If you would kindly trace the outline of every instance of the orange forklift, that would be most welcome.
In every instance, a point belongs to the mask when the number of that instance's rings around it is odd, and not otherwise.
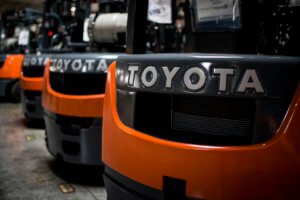
[[[32,121],[36,121],[43,120],[43,110],[41,104],[41,99],[44,68],[48,61],[49,63],[49,55],[44,53],[38,53],[36,54],[25,54],[22,65],[22,73],[20,78],[21,88],[21,99],[22,109],[25,116],[27,120]]]
[[[153,199],[169,200],[205,199],[209,200],[256,199],[300,199],[300,125],[300,87],[299,83],[300,63],[299,50],[300,44],[300,27],[298,21],[300,14],[299,1],[279,0],[272,1],[262,0],[226,0],[222,1],[186,0],[184,8],[186,41],[184,53],[170,54],[156,54],[143,55],[145,51],[143,33],[147,19],[155,7],[156,11],[165,11],[167,7],[173,6],[171,1],[160,1],[153,7],[153,1],[129,0],[127,42],[129,53],[140,55],[120,56],[110,67],[108,71],[104,103],[102,141],[102,158],[105,165],[104,180],[109,200],[130,200]]]
[[[43,109],[41,103],[42,89],[44,69],[51,55],[57,53],[62,53],[66,52],[65,46],[66,44],[66,37],[68,37],[68,31],[66,27],[70,27],[73,21],[71,17],[71,2],[63,4],[59,1],[52,1],[48,0],[44,2],[42,20],[39,20],[40,31],[37,38],[39,41],[38,46],[29,53],[25,54],[22,67],[22,72],[20,80],[21,84],[21,102],[24,115],[29,122],[39,122],[43,120]]]
[[[102,165],[101,158],[101,137],[103,102],[105,89],[106,75],[108,67],[117,57],[119,52],[125,52],[125,36],[127,19],[126,6],[125,1],[98,1],[99,9],[94,12],[88,18],[90,3],[82,4],[82,1],[76,1],[76,10],[75,14],[78,27],[76,32],[77,40],[71,41],[67,46],[73,50],[71,53],[55,54],[51,56],[51,62],[45,69],[42,99],[42,104],[44,111],[44,117],[46,128],[46,139],[48,150],[54,157],[67,163],[98,166]],[[88,28],[84,30],[84,26]]]
[[[23,58],[23,54],[17,54],[5,53],[0,55],[0,97],[4,96],[9,98],[14,102],[19,102],[20,100],[20,93],[19,78],[20,78],[22,62]]]
[[[29,31],[24,27],[26,19],[21,20],[23,15],[23,11],[8,11],[1,15],[0,24],[1,35],[0,42],[1,40],[0,69],[0,96],[4,96],[15,102],[20,102],[20,85],[19,80],[20,76],[24,50],[24,45],[27,45],[29,43],[29,39],[28,35]]]

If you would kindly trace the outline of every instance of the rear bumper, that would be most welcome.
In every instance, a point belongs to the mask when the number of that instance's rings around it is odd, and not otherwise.
[[[26,118],[36,120],[43,120],[43,109],[41,103],[41,94],[43,94],[39,91],[22,90],[21,95],[21,103],[23,112],[26,117]]]
[[[43,79],[42,77],[29,77],[24,77],[22,74],[20,80],[21,90],[21,99],[22,109],[24,114],[26,118],[36,120],[43,120],[43,111],[41,99]]]
[[[82,95],[75,95],[63,94],[56,91],[51,88],[49,77],[49,62],[45,69],[44,81],[43,82],[42,104],[43,108],[57,114],[69,116],[80,117],[92,117],[97,118],[102,117],[103,109],[104,94]]]
[[[22,74],[20,79],[21,89],[23,90],[40,91],[42,91],[43,77],[24,77]]]
[[[102,118],[93,118],[93,123],[88,127],[84,127],[80,125],[75,123],[73,124],[69,117],[60,115],[59,116],[54,113],[45,110],[44,118],[46,127],[47,146],[50,153],[55,157],[61,156],[64,161],[70,163],[76,164],[91,165],[102,165],[101,156],[101,142]],[[78,120],[85,120],[85,118],[77,119]]]
[[[49,61],[46,66],[43,84],[42,103],[44,111],[44,117],[46,129],[47,145],[49,152],[55,157],[62,157],[64,161],[75,164],[92,165],[102,165],[101,153],[102,127],[102,115],[104,94],[86,95],[68,95],[60,93],[52,89],[49,80]],[[86,124],[86,119],[89,122]]]
[[[134,200],[153,199],[162,200],[164,199],[164,195],[162,191],[157,190],[138,183],[120,174],[107,166],[105,166],[105,172],[103,175],[103,177],[105,185],[108,195],[108,200]]]
[[[185,195],[190,198],[201,199],[220,199],[224,200],[235,199],[300,199],[300,170],[299,144],[300,138],[299,132],[300,106],[300,87],[299,85],[288,111],[276,135],[270,140],[263,144],[244,146],[234,146],[232,147],[196,145],[169,141],[151,136],[133,129],[122,123],[117,113],[116,102],[115,72],[113,66],[111,66],[107,79],[103,118],[103,162],[112,169],[118,173],[138,183],[163,192],[164,184],[164,178],[167,177],[185,181]],[[108,197],[113,196],[112,190],[108,189]]]
[[[19,79],[21,74],[22,63],[24,55],[18,54],[14,54],[10,55],[7,55],[7,56],[3,65],[0,69],[0,78],[11,79]]]

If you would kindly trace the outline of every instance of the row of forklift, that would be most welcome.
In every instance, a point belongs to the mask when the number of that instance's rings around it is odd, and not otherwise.
[[[85,165],[104,166],[103,177],[109,200],[127,200],[154,199],[160,200],[241,199],[300,199],[300,87],[299,83],[300,65],[300,1],[296,0],[137,0],[45,0],[43,12],[27,9],[16,12],[6,12],[1,17],[0,94],[14,101],[21,100],[24,116],[29,122],[45,123],[46,143],[49,152],[57,159],[67,163]]]

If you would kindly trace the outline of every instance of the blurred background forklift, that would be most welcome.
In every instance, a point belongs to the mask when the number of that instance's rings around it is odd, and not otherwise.
[[[105,165],[104,179],[109,200],[120,199],[252,199],[299,199],[300,176],[299,143],[300,96],[299,79],[300,66],[299,49],[300,45],[299,38],[300,28],[298,20],[300,13],[299,1],[278,0],[274,1],[239,0],[209,1],[201,0],[185,1],[184,8],[186,41],[183,54],[155,54],[141,55],[146,53],[144,31],[147,26],[147,20],[155,13],[161,14],[162,20],[174,21],[169,13],[174,5],[173,1],[149,1],[129,0],[127,43],[128,53],[140,55],[119,56],[115,63],[110,66],[107,79],[103,118],[102,158]]]
[[[45,0],[43,7],[43,20],[39,27],[40,31],[39,38],[39,45],[35,50],[33,54],[26,54],[23,63],[21,81],[21,94],[22,108],[25,116],[29,122],[42,123],[43,117],[43,109],[41,104],[43,78],[45,65],[49,62],[49,58],[54,54],[61,54],[69,52],[76,48],[77,41],[82,41],[82,29],[84,17],[89,13],[90,9],[86,10],[85,14],[83,10],[80,10],[82,2],[78,1],[54,0],[55,1]],[[90,5],[90,1],[86,1],[86,5]]]
[[[63,10],[70,9],[74,14],[74,20],[71,24],[70,39],[67,43],[66,47],[73,51],[68,53],[51,55],[51,64],[46,68],[43,87],[42,102],[46,127],[46,139],[49,152],[58,159],[68,163],[77,164],[98,166],[102,165],[101,158],[101,142],[102,114],[104,93],[107,69],[111,62],[117,58],[118,52],[124,53],[125,49],[125,36],[127,20],[127,8],[126,1],[121,0],[107,1],[67,1],[71,5]]]
[[[25,52],[27,53],[33,50],[39,44],[35,37],[38,31],[36,26],[39,16],[41,16],[41,12],[31,9],[24,9],[22,10],[12,11],[8,11],[4,12],[1,16],[0,29],[1,33],[0,46],[0,53],[1,51],[0,60],[0,96],[5,96],[16,102],[20,101],[20,84],[19,80],[21,72],[21,68],[24,54]]]
[[[41,104],[41,97],[43,76],[44,68],[50,53],[61,52],[67,52],[71,50],[70,46],[76,45],[75,40],[84,40],[80,51],[86,49],[91,52],[96,51],[107,51],[116,52],[114,51],[125,52],[125,36],[124,32],[118,35],[118,44],[110,45],[112,39],[109,27],[104,31],[100,31],[98,35],[95,28],[93,33],[88,33],[88,23],[93,23],[98,14],[92,11],[91,19],[89,15],[90,10],[98,9],[95,2],[85,1],[86,5],[90,3],[91,7],[84,13],[76,11],[76,7],[78,3],[70,1],[44,1],[43,23],[41,27],[40,40],[40,45],[35,54],[26,54],[23,63],[21,82],[21,97],[23,111],[26,118],[30,121],[39,121],[43,120],[43,110]],[[147,52],[163,52],[178,51],[182,47],[181,43],[183,42],[181,26],[177,27],[170,25],[164,26],[150,21],[146,28],[147,46]],[[102,1],[101,13],[112,12],[119,10],[125,10],[125,4],[120,1]],[[98,18],[98,24],[103,23],[104,18]],[[72,44],[66,47],[69,39],[73,40]],[[97,42],[91,42],[99,39],[102,40],[101,45]],[[77,27],[84,27],[83,31]],[[74,20],[69,16],[74,15]],[[93,39],[89,42],[89,36]]]
[[[86,14],[81,20],[83,29],[82,40],[88,43],[83,42],[76,44],[79,48],[74,52],[62,55],[56,55],[51,57],[51,63],[45,74],[45,81],[43,93],[43,105],[45,114],[47,142],[48,148],[52,155],[58,158],[70,163],[90,165],[103,165],[101,158],[101,137],[103,105],[107,69],[111,62],[115,61],[118,55],[128,50],[125,44],[126,31],[127,25],[127,1],[121,0],[98,0],[99,9],[96,13],[92,13],[88,19]],[[143,35],[148,38],[144,42],[148,52],[167,51],[180,51],[179,38],[180,33],[174,30],[178,28],[172,25],[164,26],[152,22],[147,24],[147,31],[143,30]]]

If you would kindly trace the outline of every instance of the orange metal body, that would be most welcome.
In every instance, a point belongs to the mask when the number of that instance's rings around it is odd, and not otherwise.
[[[81,117],[98,117],[96,118],[102,117],[103,108],[104,94],[94,95],[67,95],[56,92],[51,87],[49,79],[49,72],[50,62],[48,62],[45,69],[43,87],[42,100],[42,104],[43,108],[48,110],[54,113],[68,116]]]
[[[19,79],[21,75],[22,63],[24,56],[25,55],[19,54],[11,54],[7,55],[6,59],[2,67],[1,69],[0,67],[0,78],[3,79]]]
[[[221,199],[225,200],[240,199],[300,199],[300,85],[299,85],[286,115],[276,135],[266,143],[249,146],[241,146],[229,147],[196,145],[173,142],[153,137],[142,133],[124,125],[119,119],[116,106],[116,99],[115,62],[110,67],[107,79],[103,118],[104,118],[103,129],[103,136],[102,157],[105,164],[119,173],[137,182],[162,191],[162,186],[163,176],[168,176],[180,179],[186,180],[186,193],[188,197],[204,199]]]
[[[25,77],[21,74],[20,82],[21,84],[21,89],[23,90],[38,91],[42,91],[43,85],[43,78],[33,78]]]
[[[37,91],[42,91],[43,87],[43,77],[27,77],[23,76],[23,73],[21,73],[20,81],[20,85],[22,90]],[[50,62],[50,58],[49,60],[48,58],[47,63]]]

